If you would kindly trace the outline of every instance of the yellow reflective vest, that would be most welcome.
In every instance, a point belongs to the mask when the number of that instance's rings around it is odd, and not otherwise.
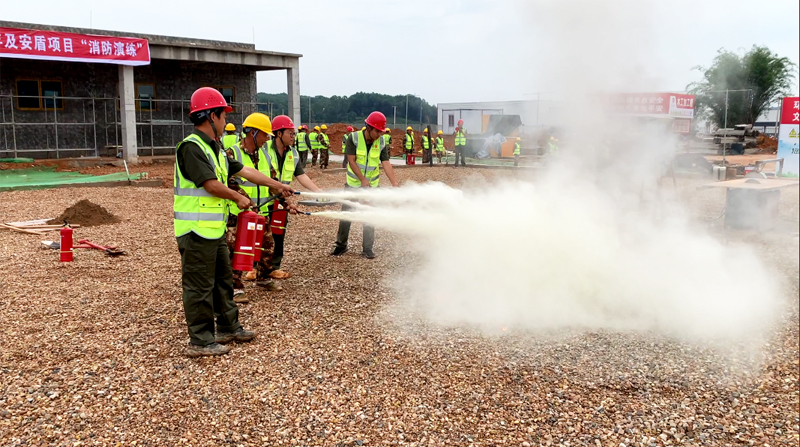
[[[199,236],[208,239],[219,239],[224,235],[228,216],[228,201],[212,195],[201,186],[196,185],[185,177],[179,168],[178,159],[179,148],[183,143],[191,141],[197,144],[204,152],[215,171],[216,177],[221,183],[226,184],[229,170],[228,158],[222,149],[215,155],[213,149],[197,135],[191,134],[177,145],[176,150],[175,170],[173,183],[174,191],[173,209],[174,213],[174,232],[177,237],[193,232]]]
[[[258,149],[257,166],[255,166],[251,157],[237,144],[231,147],[235,159],[240,162],[246,167],[250,167],[255,169],[269,177],[269,168],[263,148]],[[237,180],[241,188],[251,199],[257,206],[266,203],[266,199],[269,195],[269,188],[264,186],[257,185],[239,176]],[[231,213],[237,215],[242,211],[234,203],[230,205]],[[265,214],[268,209],[266,205],[258,209],[261,214]]]
[[[385,146],[385,140],[381,138],[376,139],[368,149],[366,145],[366,139],[363,131],[352,132],[353,141],[356,147],[356,163],[361,172],[369,181],[371,187],[378,187],[380,176],[380,155]],[[356,189],[361,187],[361,182],[348,163],[347,168],[347,185]]]

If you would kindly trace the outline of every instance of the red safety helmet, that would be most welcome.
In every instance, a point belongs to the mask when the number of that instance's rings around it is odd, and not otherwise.
[[[306,125],[302,125],[303,130],[307,131],[308,130],[308,126]]]
[[[201,87],[192,94],[190,102],[190,114],[198,112],[222,107],[227,114],[233,111],[233,110],[227,103],[225,99],[219,91],[211,87]]]
[[[346,127],[347,132],[351,132],[355,130],[354,129],[352,126],[347,126],[347,129]]]
[[[383,131],[386,127],[386,118],[384,114],[378,111],[374,111],[366,118],[365,123],[370,126],[378,130]]]
[[[464,122],[463,119],[459,119],[457,123],[458,126],[462,126]]]
[[[284,115],[279,115],[274,118],[271,123],[272,125],[272,129],[273,133],[274,133],[280,130],[290,129],[294,129],[295,127],[292,120],[288,116]]]

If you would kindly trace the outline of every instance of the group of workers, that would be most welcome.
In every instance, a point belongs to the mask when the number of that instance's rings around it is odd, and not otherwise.
[[[312,152],[312,166],[320,150],[326,155],[330,144],[323,125],[311,132],[304,126],[296,127],[288,116],[280,115],[272,119],[259,112],[245,117],[240,134],[225,120],[232,109],[216,89],[204,87],[195,91],[191,97],[189,118],[194,126],[194,131],[177,145],[174,173],[174,229],[182,265],[182,301],[190,340],[186,352],[189,357],[220,355],[229,352],[228,343],[252,341],[256,333],[244,329],[239,321],[238,302],[246,302],[241,272],[232,270],[231,263],[237,217],[244,210],[252,209],[265,217],[269,227],[261,242],[262,258],[254,264],[256,285],[272,291],[281,289],[272,279],[288,276],[280,271],[288,215],[298,213],[295,204],[287,201],[295,192],[289,185],[295,180],[306,189],[317,192],[322,190],[304,173],[308,150]],[[363,130],[350,132],[342,139],[347,169],[345,188],[379,187],[381,167],[393,186],[400,186],[389,161],[389,141],[386,137],[386,118],[381,112],[373,112],[367,117]],[[332,256],[340,256],[347,252],[350,222],[340,221]],[[374,228],[363,225],[362,257],[373,260]],[[327,156],[323,156],[319,163],[327,168]]]

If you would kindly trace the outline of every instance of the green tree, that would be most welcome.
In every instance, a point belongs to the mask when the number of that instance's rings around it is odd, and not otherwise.
[[[300,106],[301,112],[301,118],[302,122],[331,123],[341,122],[348,123],[356,123],[363,120],[370,112],[378,110],[386,115],[390,126],[393,120],[394,107],[397,107],[397,120],[398,126],[405,125],[406,95],[399,95],[393,96],[375,93],[358,92],[350,96],[334,96],[330,97],[320,96],[311,97],[310,105],[311,109],[309,114],[309,96],[301,96]],[[437,107],[414,95],[408,95],[408,124],[416,124],[420,123],[420,111],[422,111],[422,124],[436,123],[437,115]],[[286,93],[271,94],[259,92],[257,96],[260,111],[269,113],[271,105],[273,115],[286,114],[288,109],[288,97]]]
[[[696,95],[696,106],[699,116],[705,116],[720,128],[726,124],[726,89],[727,91],[727,123],[728,127],[738,124],[752,124],[769,107],[777,103],[781,97],[789,95],[794,76],[793,69],[797,66],[786,57],[780,57],[766,47],[754,45],[751,50],[742,55],[721,49],[710,67],[694,67],[703,72],[703,80],[689,85],[687,90]]]

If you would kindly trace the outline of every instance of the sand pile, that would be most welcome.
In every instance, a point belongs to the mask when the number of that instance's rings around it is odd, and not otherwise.
[[[107,224],[120,223],[120,219],[101,206],[94,203],[86,199],[83,199],[68,208],[58,217],[49,221],[48,224],[61,224],[65,221],[71,224],[78,224],[85,227]]]

